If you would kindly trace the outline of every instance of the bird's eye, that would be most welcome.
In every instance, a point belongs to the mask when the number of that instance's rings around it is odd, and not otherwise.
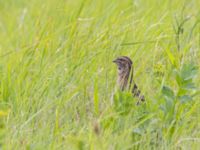
[[[118,67],[118,70],[121,70],[121,67]]]

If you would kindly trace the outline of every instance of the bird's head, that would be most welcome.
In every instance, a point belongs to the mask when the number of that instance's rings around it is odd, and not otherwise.
[[[128,75],[130,71],[132,66],[132,62],[130,58],[126,56],[123,56],[119,57],[112,61],[118,66],[118,74],[120,75],[127,74],[128,72]]]

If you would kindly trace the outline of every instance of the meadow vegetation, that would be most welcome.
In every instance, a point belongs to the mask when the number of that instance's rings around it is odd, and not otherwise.
[[[71,149],[114,150],[139,149],[144,150],[148,149],[171,150],[200,150],[200,97],[199,93],[200,79],[198,68],[200,61],[200,23],[199,0],[74,0],[0,0],[0,143],[1,149]],[[111,61],[122,55],[128,56],[133,60],[134,72],[134,78],[146,97],[146,103],[139,106],[135,106],[136,100],[127,94],[114,98],[128,100],[129,105],[125,105],[119,109],[113,109],[112,96],[116,88],[116,81],[117,77],[116,66]],[[127,113],[120,114],[123,109]]]

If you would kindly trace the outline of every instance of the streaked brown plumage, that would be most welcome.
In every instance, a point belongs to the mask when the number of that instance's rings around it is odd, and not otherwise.
[[[139,104],[140,101],[145,101],[144,95],[142,95],[136,84],[133,80],[133,69],[132,62],[130,58],[126,56],[122,56],[117,58],[113,61],[113,62],[117,64],[118,68],[118,81],[119,87],[121,91],[128,90],[130,90],[133,96],[134,97],[136,97],[140,100],[136,103]]]

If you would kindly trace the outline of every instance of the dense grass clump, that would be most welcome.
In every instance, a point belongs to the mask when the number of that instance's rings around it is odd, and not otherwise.
[[[0,2],[0,136],[0,145],[2,149],[92,149],[96,150],[109,149],[113,150],[118,149],[163,149],[200,150],[200,108],[200,98],[199,91],[200,81],[198,69],[200,62],[200,14],[199,10],[200,0],[187,1],[183,0],[103,0],[28,0],[5,0]],[[146,98],[146,104],[135,106],[136,100],[125,93],[116,99],[125,100],[131,105],[125,105],[119,109],[115,109],[112,103],[113,93],[118,95],[122,93],[114,93],[116,86],[116,67],[111,61],[122,54],[132,58],[134,67],[134,77]],[[129,110],[122,114],[120,109]]]

